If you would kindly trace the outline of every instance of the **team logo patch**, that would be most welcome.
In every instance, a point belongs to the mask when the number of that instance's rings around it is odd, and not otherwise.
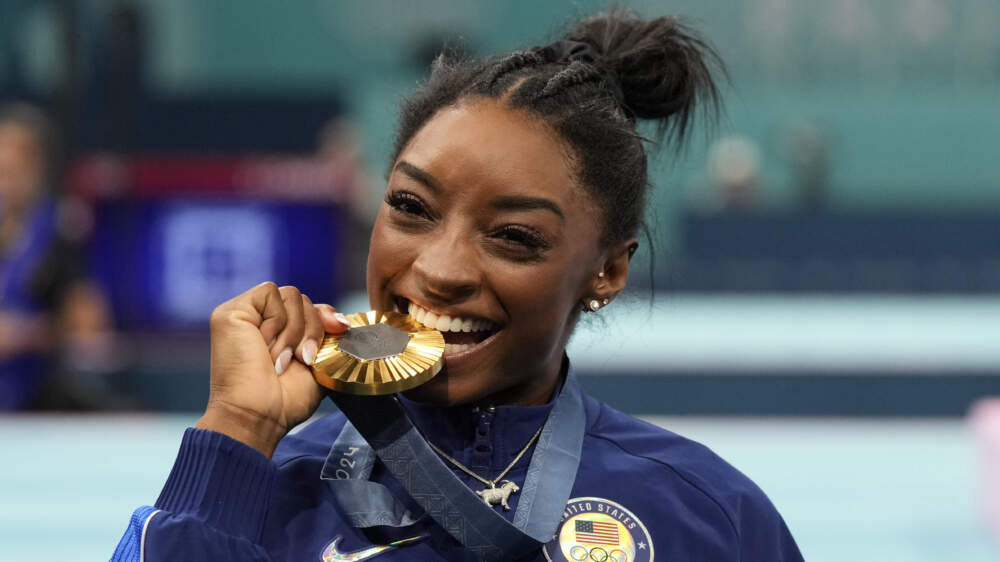
[[[646,527],[635,515],[617,503],[601,498],[584,497],[569,499],[555,538],[543,547],[545,558],[551,562],[652,562],[654,557],[653,545]]]

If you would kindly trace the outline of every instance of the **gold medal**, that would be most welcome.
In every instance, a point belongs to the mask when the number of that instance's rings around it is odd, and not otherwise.
[[[426,327],[408,315],[396,312],[376,310],[347,316],[352,326],[343,336],[326,336],[311,367],[315,380],[321,385],[334,391],[357,395],[384,395],[403,391],[424,384],[441,370],[445,342],[441,332]]]

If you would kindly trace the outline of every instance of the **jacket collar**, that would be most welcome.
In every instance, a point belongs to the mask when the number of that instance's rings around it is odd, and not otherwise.
[[[535,406],[504,405],[485,407],[476,407],[465,405],[444,407],[413,401],[401,395],[397,397],[410,418],[426,439],[464,463],[497,468],[503,468],[519,453],[529,439],[544,423],[552,410],[569,370],[568,358],[564,355],[562,377],[553,395],[546,404]],[[490,452],[484,456],[483,445],[489,445]]]

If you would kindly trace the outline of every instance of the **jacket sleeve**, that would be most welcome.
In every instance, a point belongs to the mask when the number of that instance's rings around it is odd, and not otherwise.
[[[276,473],[275,465],[257,451],[220,433],[190,428],[184,434],[177,459],[154,507],[145,506],[136,510],[112,558],[112,562],[210,561],[215,562],[264,562],[270,559],[259,543]]]
[[[739,524],[741,543],[739,561],[744,562],[803,562],[803,557],[787,525],[777,510],[764,493],[754,486],[756,492],[745,499],[739,509],[741,515]]]

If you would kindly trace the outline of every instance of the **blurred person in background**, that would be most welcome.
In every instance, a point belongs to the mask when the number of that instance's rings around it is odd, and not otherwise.
[[[760,202],[760,150],[753,140],[745,136],[733,134],[724,137],[712,143],[707,156],[708,173],[722,211],[729,212],[745,212],[757,209]]]
[[[0,409],[19,409],[28,406],[36,397],[47,369],[44,353],[50,348],[49,323],[52,306],[48,287],[41,286],[39,278],[49,251],[57,237],[57,210],[49,192],[51,169],[50,157],[54,133],[48,119],[39,109],[26,105],[8,105],[0,109]]]
[[[52,124],[41,110],[28,104],[10,104],[0,108],[0,409],[7,410],[41,406],[69,408],[88,407],[75,398],[67,385],[53,384],[55,376],[65,366],[101,363],[110,353],[107,343],[111,322],[107,304],[101,291],[83,275],[77,248],[86,229],[86,212],[67,199],[58,200],[54,182],[57,139]],[[104,402],[103,393],[93,393],[92,400]],[[64,348],[69,363],[59,362]]]
[[[630,417],[582,392],[564,349],[580,317],[606,307],[625,288],[649,189],[646,149],[636,129],[638,119],[651,119],[682,142],[697,106],[718,100],[712,69],[718,61],[714,51],[675,18],[644,19],[617,11],[584,20],[554,43],[483,60],[436,58],[430,80],[403,105],[385,200],[374,223],[367,263],[367,292],[372,309],[403,311],[445,335],[444,364],[436,378],[396,398],[422,436],[424,459],[407,456],[405,442],[392,453],[373,451],[385,434],[369,440],[340,413],[321,418],[293,435],[287,433],[314,414],[325,394],[310,371],[325,333],[344,335],[350,324],[333,306],[314,303],[294,287],[263,283],[217,307],[211,318],[211,391],[204,416],[184,434],[178,457],[157,503],[135,511],[113,561],[210,560],[499,560],[652,561],[654,557],[674,561],[795,562],[803,560],[784,522],[764,493],[744,475],[699,444]]]
[[[793,185],[801,210],[808,212],[816,212],[824,210],[828,204],[830,189],[830,179],[832,170],[830,133],[819,123],[808,119],[799,119],[786,126],[782,136],[782,149],[791,169]]]

